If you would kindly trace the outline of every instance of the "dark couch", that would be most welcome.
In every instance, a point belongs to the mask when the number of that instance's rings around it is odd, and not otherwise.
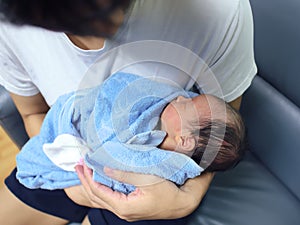
[[[246,123],[248,135],[249,147],[243,161],[233,170],[217,174],[206,196],[198,209],[194,212],[189,225],[300,225],[300,181],[298,173],[300,169],[300,48],[300,27],[298,23],[300,19],[300,0],[251,0],[254,15],[255,33],[255,54],[259,71],[251,86],[244,95],[241,111]],[[23,126],[13,104],[4,89],[0,88],[0,121],[2,125],[18,146],[22,146],[26,139],[23,130]]]
[[[300,169],[300,45],[300,0],[250,0],[254,16],[255,34],[255,53],[258,70],[258,75],[244,96],[241,109],[247,127],[249,146],[245,159],[233,170],[217,174],[203,202],[194,214],[190,225],[296,225],[300,224],[300,181],[299,177]]]

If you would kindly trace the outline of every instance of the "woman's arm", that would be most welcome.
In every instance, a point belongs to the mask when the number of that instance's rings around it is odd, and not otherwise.
[[[195,178],[187,180],[185,184],[179,188],[171,182],[149,175],[143,175],[107,169],[105,171],[107,175],[119,181],[136,185],[138,188],[132,193],[128,195],[113,191],[109,188],[93,181],[91,170],[84,166],[77,165],[76,170],[83,186],[77,186],[65,190],[68,196],[74,201],[79,204],[97,208],[104,208],[110,210],[118,216],[128,221],[132,221],[150,219],[173,219],[187,216],[197,208],[206,193],[214,175],[213,173],[205,173]],[[241,96],[230,103],[235,109],[239,110],[242,98]]]
[[[239,110],[241,105],[242,100],[242,96],[239,97],[234,100],[228,103],[231,105],[231,106],[237,110]]]
[[[84,165],[82,166],[77,166],[76,169],[83,186],[77,186],[73,188],[64,189],[68,196],[74,201],[79,204],[95,208],[104,208],[109,210],[121,218],[129,221],[163,219],[172,219],[184,217],[194,211],[201,201],[206,192],[213,177],[213,173],[206,173],[193,179],[189,179],[182,187],[178,188],[174,183],[149,175],[143,175],[106,169],[106,173],[113,178],[123,182],[134,184],[139,184],[136,190],[128,195],[113,191],[109,188],[93,181],[92,176],[92,171]],[[144,181],[146,185],[142,185]],[[85,199],[81,197],[85,195]]]
[[[27,133],[29,137],[32,137],[38,134],[40,130],[43,121],[46,114],[49,109],[49,107],[45,101],[41,94],[39,94],[32,96],[22,96],[11,93],[10,94],[23,120],[25,127]]]

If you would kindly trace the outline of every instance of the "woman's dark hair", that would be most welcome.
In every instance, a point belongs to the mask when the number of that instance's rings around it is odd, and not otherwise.
[[[205,171],[211,172],[216,171],[223,171],[232,168],[238,164],[244,154],[245,150],[245,129],[243,121],[239,113],[228,104],[226,102],[226,112],[228,120],[227,122],[219,120],[213,120],[207,119],[201,123],[200,130],[196,131],[198,136],[197,141],[197,146],[191,158],[202,167],[203,167]],[[206,156],[212,157],[213,160],[203,158],[205,151],[216,151],[214,155],[206,154]],[[208,148],[208,142],[210,146]]]
[[[118,10],[127,10],[130,4],[131,0],[0,0],[0,10],[2,18],[3,19],[18,25],[25,25],[25,24],[37,26],[56,31],[61,31],[79,35],[92,35],[106,37],[111,36],[111,30],[116,25],[111,19],[111,15]]]

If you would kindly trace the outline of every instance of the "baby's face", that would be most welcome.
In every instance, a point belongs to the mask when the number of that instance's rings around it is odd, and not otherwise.
[[[179,135],[179,136],[183,136],[190,135],[189,133],[192,129],[192,125],[200,124],[200,119],[205,116],[210,115],[209,105],[204,96],[200,95],[193,98],[187,98],[180,96],[175,99],[169,104],[165,108],[161,115],[161,125],[163,126],[160,128],[168,133],[169,138],[174,138]]]

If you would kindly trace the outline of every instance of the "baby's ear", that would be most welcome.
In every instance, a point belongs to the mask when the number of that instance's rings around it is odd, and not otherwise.
[[[196,146],[195,147],[196,143],[195,138],[192,136],[180,136],[180,141],[179,139],[178,147],[185,152],[193,152],[193,150],[194,150]]]

